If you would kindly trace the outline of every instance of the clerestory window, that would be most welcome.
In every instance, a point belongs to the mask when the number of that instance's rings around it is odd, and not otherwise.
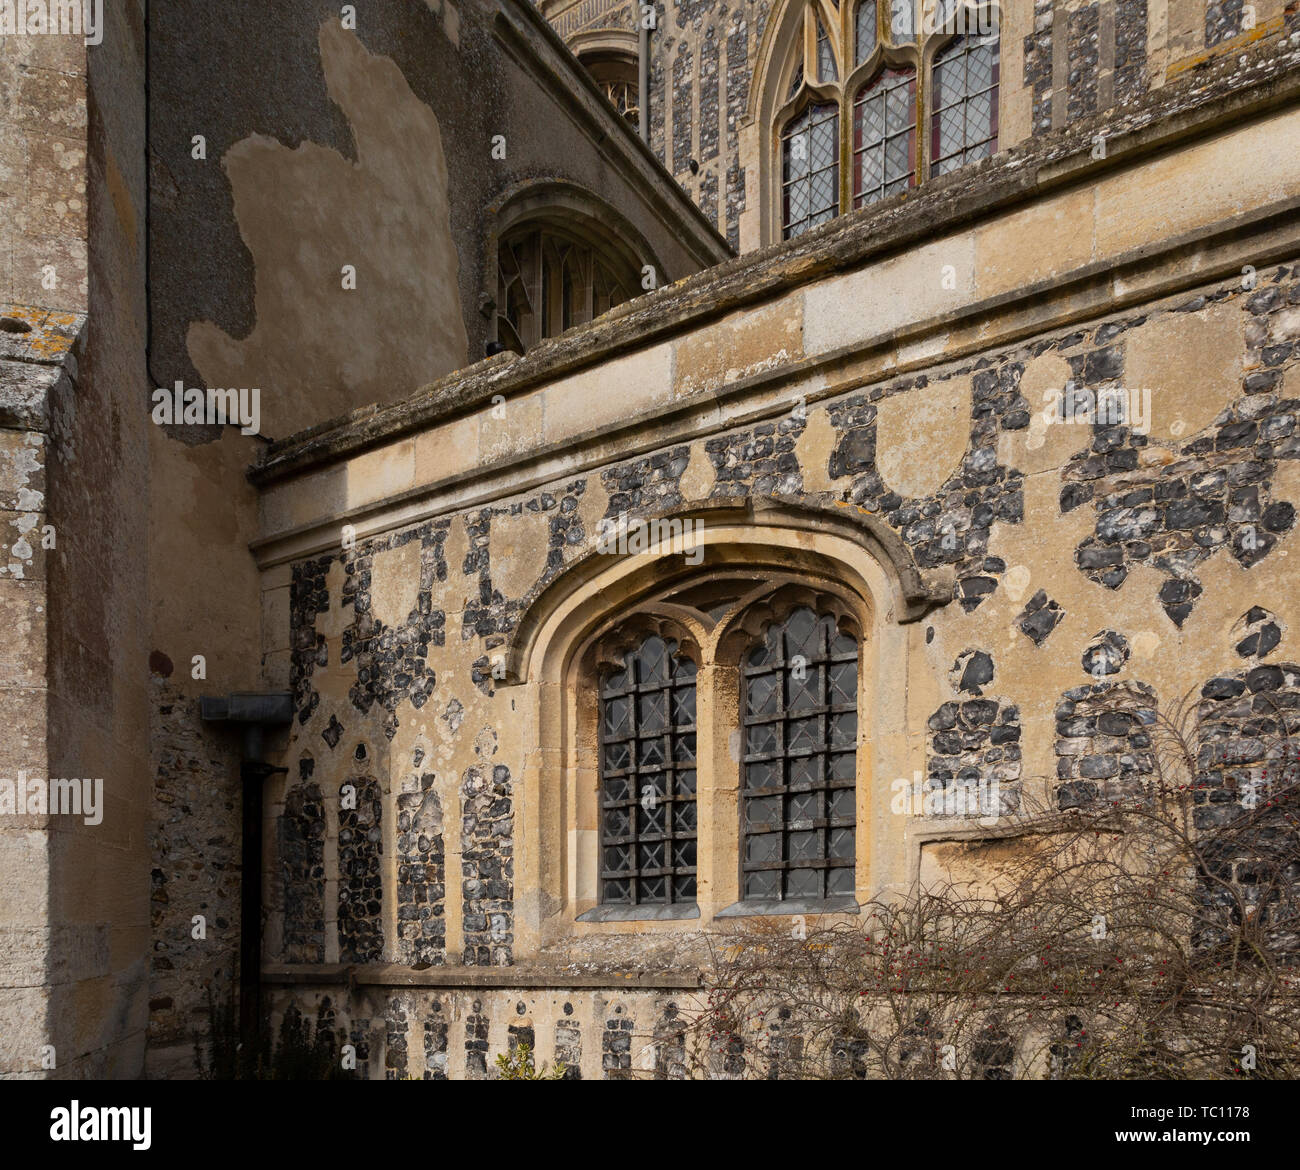
[[[914,186],[925,176],[937,176],[995,153],[998,139],[999,45],[998,3],[964,4],[957,0],[866,0],[841,8],[816,0],[798,0],[804,7],[802,24],[795,28],[777,80],[785,97],[775,117],[774,135],[781,178],[779,229],[782,238],[793,238],[839,214],[843,207],[859,208]]]

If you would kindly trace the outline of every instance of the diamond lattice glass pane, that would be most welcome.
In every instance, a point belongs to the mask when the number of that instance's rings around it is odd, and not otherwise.
[[[865,152],[860,158],[860,173],[859,190],[865,193],[871,193],[883,184],[883,147],[876,147]]]
[[[659,803],[650,807],[640,806],[637,815],[638,837],[663,835],[666,822],[666,805]],[[662,864],[661,861],[655,864]]]
[[[883,196],[889,196],[908,189],[910,185],[910,177],[903,177],[885,185],[883,189]]]
[[[674,737],[674,760],[678,763],[693,763],[696,758],[696,738],[694,734],[687,734]]]
[[[787,710],[793,713],[806,712],[821,705],[821,667],[797,663],[791,667],[787,684]]]
[[[746,837],[746,861],[750,863],[761,863],[781,860],[781,835],[776,833],[750,835]]]
[[[830,221],[836,215],[836,206],[833,202],[823,210],[815,212],[810,216],[809,225],[814,226]]]
[[[798,653],[809,659],[817,656],[818,646],[816,617],[810,609],[802,608],[793,611],[785,626],[787,662]]]
[[[788,93],[787,97],[792,98],[797,92],[803,82],[803,65],[801,60],[796,66]]]
[[[665,692],[660,691],[638,696],[638,717],[639,727],[642,732],[654,733],[664,731],[667,726],[668,697]]]
[[[877,94],[857,106],[862,141],[864,145],[878,141],[883,137],[885,120],[884,107],[884,98]]]
[[[605,734],[607,738],[621,738],[629,734],[629,716],[631,708],[631,701],[628,696],[605,699]]]
[[[818,783],[820,779],[820,757],[813,756],[802,759],[795,759],[790,761],[788,767],[788,786],[792,788],[802,787],[806,788]]]
[[[867,60],[877,43],[877,9],[876,0],[864,0],[858,6],[855,16],[855,64],[859,65]]]
[[[631,846],[609,846],[604,851],[604,868],[608,871],[616,873],[628,871],[632,868],[632,860],[633,854]]]
[[[764,755],[773,753],[778,750],[778,736],[775,727],[772,723],[750,727],[747,731],[746,754],[751,755]]]
[[[820,20],[817,20],[817,49],[819,78],[822,83],[838,81],[838,75],[833,50],[828,36]]]
[[[606,802],[612,804],[626,802],[630,797],[630,784],[628,780],[623,778],[606,778],[604,786]]]
[[[833,746],[840,747],[850,746],[856,743],[857,729],[857,721],[856,712],[845,712],[831,716],[830,741]]]
[[[792,898],[814,898],[822,896],[822,879],[820,870],[810,869],[797,869],[789,872],[787,876],[786,891],[786,896]]]
[[[673,842],[673,859],[672,863],[674,868],[683,869],[694,868],[696,864],[696,841],[692,840]]]
[[[886,125],[888,133],[893,134],[901,133],[910,129],[913,121],[910,96],[910,85],[905,83],[893,87],[886,93]]]
[[[832,868],[826,871],[827,896],[850,895],[854,893],[854,869],[846,866]]]
[[[638,761],[638,767],[646,768],[662,766],[666,761],[664,742],[662,738],[639,740]]]
[[[836,156],[838,143],[837,120],[833,106],[816,107],[811,129],[810,156],[814,169],[820,169],[830,164]]]
[[[604,769],[607,773],[625,771],[631,764],[630,744],[626,743],[607,744],[605,748],[604,761]]]
[[[606,903],[617,904],[631,903],[630,883],[625,880],[608,880],[603,883],[602,901]]]
[[[940,133],[940,155],[945,158],[961,150],[964,143],[964,122],[963,107],[958,106],[941,111],[939,115]]]
[[[675,892],[675,901],[680,902],[693,902],[696,897],[696,879],[692,874],[672,879]]]
[[[607,839],[628,837],[631,832],[631,818],[628,810],[622,809],[606,809],[604,815],[604,827]]]
[[[792,222],[806,219],[809,211],[810,187],[806,181],[802,181],[789,188],[789,213]]]
[[[833,754],[827,758],[827,770],[828,780],[835,781],[852,781],[855,777],[855,754],[851,752]]]
[[[773,761],[769,762],[751,763],[746,766],[746,787],[753,789],[766,789],[780,786],[780,764]]]
[[[966,153],[966,162],[974,162],[984,158],[989,157],[992,151],[992,143],[989,141],[983,141],[976,144],[968,149]]]
[[[617,694],[627,688],[627,673],[624,669],[612,673],[607,676],[604,683],[603,694],[608,695]]]
[[[831,644],[831,653],[835,656],[850,654],[857,655],[857,641],[851,636],[844,634],[837,634]]]
[[[821,841],[821,834],[817,831],[798,831],[789,833],[789,856],[791,860],[814,860],[820,855]]]
[[[901,136],[889,140],[886,146],[886,169],[888,177],[892,180],[905,175],[911,170],[911,144],[908,136]]]
[[[677,657],[672,677],[678,682],[687,683],[696,678],[698,671],[697,664],[688,657]]]
[[[857,674],[856,663],[835,663],[828,668],[828,702],[833,705],[845,704],[854,702],[856,697]]]
[[[770,639],[761,644],[756,646],[750,650],[747,660],[747,665],[754,667],[760,667],[767,663],[771,650]]]
[[[746,696],[746,713],[751,715],[776,713],[778,706],[778,690],[779,676],[775,674],[751,676],[747,681]]]
[[[794,825],[810,821],[818,816],[821,804],[821,794],[817,792],[804,792],[792,794],[788,797],[786,815],[788,824]]]
[[[814,718],[792,721],[787,732],[788,738],[788,745],[787,750],[791,752],[810,750],[821,746],[821,718]]]
[[[808,167],[808,159],[807,138],[806,134],[800,134],[786,140],[783,149],[784,171],[784,182],[788,183],[795,182],[806,174]]]
[[[696,773],[692,770],[678,773],[676,779],[676,795],[681,796],[690,796],[695,794],[696,788]]]
[[[974,45],[967,54],[967,92],[973,93],[990,88],[994,80],[994,69],[996,58],[996,51],[992,45]]]
[[[914,6],[915,0],[891,0],[891,14],[890,29],[892,39],[897,43],[909,43],[914,39],[915,31],[915,17]]]
[[[992,92],[987,92],[973,95],[967,106],[967,121],[968,141],[977,141],[988,137],[991,131]]]
[[[643,684],[655,684],[666,682],[668,677],[668,648],[664,641],[655,636],[645,640],[638,654],[638,681]]]
[[[696,691],[694,685],[674,690],[672,697],[673,725],[680,728],[694,726],[696,715]]]
[[[934,65],[933,72],[933,81],[935,108],[941,109],[951,105],[960,100],[964,94],[964,69],[961,57],[953,58],[945,54],[943,58]]]
[[[855,815],[855,793],[851,790],[833,790],[827,794],[828,798],[828,816],[832,819],[852,819]]]
[[[851,828],[835,828],[830,831],[828,838],[828,850],[830,858],[841,859],[848,859],[854,857],[855,847],[855,831]]]
[[[672,812],[673,830],[674,834],[694,832],[696,827],[696,804],[692,801],[673,803]],[[693,860],[690,864],[694,864]]]
[[[779,874],[775,871],[760,871],[760,872],[745,874],[744,897],[748,899],[761,900],[771,900],[779,897]]]
[[[746,800],[746,814],[747,826],[752,829],[768,826],[774,826],[779,824],[781,815],[781,799],[777,797],[763,797]]]
[[[637,857],[641,871],[665,868],[666,846],[662,841],[643,843],[637,850]]]
[[[668,879],[663,877],[647,878],[640,879],[640,902],[645,903],[658,903],[667,901]]]

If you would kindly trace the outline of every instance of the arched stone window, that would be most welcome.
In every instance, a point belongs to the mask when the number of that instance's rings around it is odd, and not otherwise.
[[[755,117],[771,131],[772,153],[762,158],[761,181],[765,239],[793,238],[849,207],[858,208],[915,186],[923,176],[941,174],[994,153],[998,139],[999,6],[996,1],[937,0],[790,0],[770,23],[759,61],[761,83],[755,87]]]
[[[557,181],[531,182],[507,198],[499,214],[496,237],[496,287],[484,292],[484,311],[495,318],[496,340],[504,347],[523,354],[539,342],[586,323],[641,293],[641,272],[647,264],[667,278],[642,237],[625,219],[587,192],[571,184]]]
[[[878,814],[890,806],[894,777],[913,775],[925,759],[898,729],[907,723],[907,662],[922,647],[917,619],[952,596],[951,581],[921,574],[894,532],[877,519],[750,502],[695,510],[688,526],[677,512],[641,521],[651,532],[636,554],[599,548],[572,563],[524,608],[505,648],[504,681],[531,745],[519,800],[530,810],[516,848],[517,922],[524,937],[545,945],[571,939],[596,947],[611,924],[637,921],[649,935],[699,929],[682,921],[757,915],[859,913],[861,903],[884,884],[911,880],[912,857],[885,847],[900,821]],[[662,843],[684,847],[675,855],[641,848]],[[688,847],[694,810],[694,875]],[[760,818],[769,797],[780,806]],[[651,816],[657,806],[677,819]]]

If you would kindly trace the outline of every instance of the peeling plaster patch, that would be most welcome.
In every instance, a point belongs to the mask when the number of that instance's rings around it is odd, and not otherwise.
[[[293,150],[265,135],[253,135],[235,144],[222,160],[232,187],[238,229],[254,258],[256,322],[249,336],[235,340],[211,322],[192,322],[187,339],[190,356],[209,387],[256,386],[264,390],[263,430],[272,435],[302,424],[294,403],[311,402],[325,418],[358,402],[393,400],[465,364],[468,344],[458,292],[458,258],[450,220],[447,165],[434,112],[417,99],[392,60],[368,53],[357,37],[331,18],[321,25],[319,43],[327,90],[353,126],[357,161],[309,141]],[[341,273],[346,264],[356,268],[356,289],[345,290]],[[406,345],[391,344],[391,323],[402,320]]]

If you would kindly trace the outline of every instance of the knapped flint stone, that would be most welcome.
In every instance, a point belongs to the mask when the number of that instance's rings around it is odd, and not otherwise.
[[[1063,811],[1072,808],[1085,807],[1096,800],[1099,792],[1097,785],[1088,781],[1075,781],[1058,786],[1057,791],[1058,808]]]
[[[1202,686],[1202,698],[1220,700],[1235,698],[1243,694],[1246,688],[1245,681],[1226,677],[1220,677],[1209,680]]]
[[[991,682],[994,674],[993,660],[989,654],[983,651],[976,651],[970,657],[962,673],[958,689],[963,692],[980,694],[979,688]]]

